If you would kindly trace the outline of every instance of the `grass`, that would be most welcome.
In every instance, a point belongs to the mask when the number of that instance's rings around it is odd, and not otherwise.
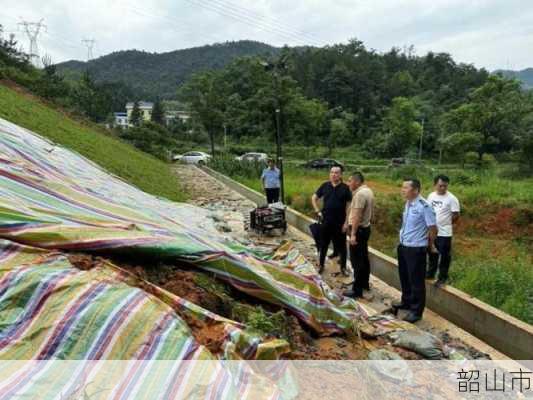
[[[452,181],[450,189],[462,202],[461,224],[454,238],[454,252],[449,281],[452,285],[528,323],[533,323],[533,242],[530,237],[533,230],[533,178],[510,179],[503,177],[501,168],[478,171],[464,171],[452,165],[441,170],[425,167],[416,169],[409,167],[392,170],[388,169],[374,170],[365,174],[369,185],[376,194],[376,208],[370,245],[388,255],[395,256],[403,203],[399,193],[402,177],[415,175],[421,179],[426,196],[432,189],[432,177],[437,173],[447,173]],[[312,216],[311,195],[328,176],[327,171],[309,171],[289,164],[285,171],[286,203],[300,211]],[[253,168],[244,168],[234,165],[230,168],[218,169],[251,188],[261,192],[261,184]],[[511,210],[511,214],[505,213],[501,215],[502,210]]]
[[[143,190],[149,193],[175,201],[183,201],[185,196],[170,165],[140,151],[128,144],[108,134],[99,127],[86,121],[77,121],[62,112],[52,108],[32,96],[5,86],[0,83],[0,117],[37,133],[86,157],[112,173]]]

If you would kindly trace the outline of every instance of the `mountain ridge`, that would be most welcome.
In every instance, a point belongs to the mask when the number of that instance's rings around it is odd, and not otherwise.
[[[190,75],[201,70],[222,68],[237,58],[247,56],[256,56],[268,59],[278,54],[281,49],[261,42],[245,40],[233,42],[226,42],[161,53],[154,53],[138,50],[127,50],[117,51],[87,62],[72,60],[60,63],[56,65],[58,71],[68,78],[77,78],[88,69],[93,77],[98,82],[122,82],[134,90],[137,95],[145,100],[154,100],[158,97],[162,99],[174,99],[178,88]]]

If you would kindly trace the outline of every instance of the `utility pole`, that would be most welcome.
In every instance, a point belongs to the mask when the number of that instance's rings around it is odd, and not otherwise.
[[[91,61],[94,57],[93,56],[93,49],[96,43],[96,40],[94,39],[83,39],[82,42],[87,48],[87,61]]]
[[[38,22],[21,21],[19,24],[23,29],[27,36],[29,41],[29,51],[28,51],[30,62],[36,67],[40,67],[40,63],[39,50],[37,40],[41,30],[47,31],[47,26],[43,23],[44,19],[42,19]]]
[[[227,126],[224,122],[223,126],[224,132],[224,148],[227,149]]]
[[[422,128],[420,136],[419,151],[419,160],[422,160],[422,152],[423,138],[424,132],[425,118],[422,118],[422,122],[421,124]]]

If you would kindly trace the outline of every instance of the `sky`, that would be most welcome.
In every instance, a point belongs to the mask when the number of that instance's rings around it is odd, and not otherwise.
[[[245,39],[255,40],[278,46],[308,45],[321,46],[347,42],[351,37],[363,41],[366,47],[382,52],[398,47],[414,46],[416,54],[423,55],[429,51],[450,53],[456,61],[490,69],[521,69],[533,67],[533,0],[270,0],[14,0],[0,0],[0,22],[6,33],[13,32],[24,48],[28,49],[28,40],[18,24],[21,20],[38,21],[43,18],[47,29],[38,36],[40,55],[48,54],[54,63],[72,59],[87,60],[87,50],[81,39],[96,39],[93,54],[97,57],[119,50],[135,49],[159,53],[220,42]]]

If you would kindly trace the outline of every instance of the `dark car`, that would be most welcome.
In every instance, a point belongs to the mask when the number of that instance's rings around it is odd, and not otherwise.
[[[332,159],[320,158],[322,159],[317,159],[309,161],[304,165],[306,168],[317,169],[329,169],[334,166],[339,167],[344,171],[344,165],[338,161],[333,159]]]
[[[391,167],[398,167],[408,165],[423,165],[423,162],[420,160],[405,158],[395,158],[391,159],[391,163],[388,165]]]

